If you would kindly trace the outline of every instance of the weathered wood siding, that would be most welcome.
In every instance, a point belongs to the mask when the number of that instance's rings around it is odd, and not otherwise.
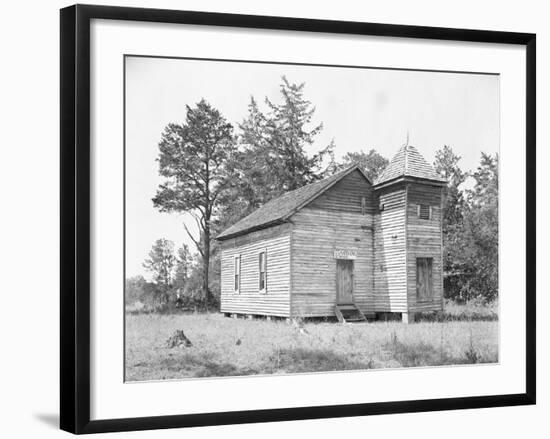
[[[221,271],[221,312],[279,316],[288,317],[290,313],[290,244],[291,224],[283,224],[227,240],[222,242]],[[259,292],[259,253],[265,248],[267,252],[267,290],[265,294]],[[240,293],[235,293],[234,288],[234,255],[241,255],[241,270]]]
[[[374,289],[375,293],[374,308],[376,312],[407,312],[407,286],[406,257],[406,217],[405,213],[406,199],[406,187],[402,184],[378,190],[378,207],[383,206],[374,217]]]
[[[357,257],[354,261],[354,301],[363,312],[372,312],[374,299],[373,260],[373,227],[374,195],[372,187],[359,172],[355,171],[346,177],[322,195],[291,217],[293,224],[291,246],[292,253],[291,300],[292,316],[333,316],[336,302],[336,260],[333,253],[336,248],[357,248]],[[362,212],[361,197],[366,197],[365,215]]]
[[[442,243],[442,211],[441,207],[442,195],[442,188],[423,184],[412,183],[408,185],[407,196],[407,285],[409,310],[413,312],[418,311],[428,311],[442,309],[443,299]],[[433,296],[432,300],[417,301],[416,280],[417,273],[416,262],[417,257],[433,258],[432,274],[433,278]],[[431,205],[431,216],[430,220],[418,218],[418,204]]]
[[[362,214],[362,205],[361,198],[365,197],[365,203],[366,213],[371,214],[375,213],[375,194],[371,184],[365,180],[364,176],[357,170],[348,175],[328,190],[311,202],[308,206],[312,208],[332,211],[356,213]]]

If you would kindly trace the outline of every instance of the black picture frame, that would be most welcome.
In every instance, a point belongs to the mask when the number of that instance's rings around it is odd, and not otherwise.
[[[152,429],[340,417],[395,413],[432,411],[535,404],[536,396],[536,182],[536,34],[352,22],[168,10],[102,6],[75,5],[60,10],[60,100],[61,104],[60,117],[61,214],[60,229],[61,240],[60,303],[60,428],[76,434]],[[522,45],[526,48],[526,212],[526,358],[526,393],[486,396],[276,409],[217,413],[188,414],[120,419],[90,420],[90,140],[90,23],[91,19],[124,20],[264,29],[363,35]]]

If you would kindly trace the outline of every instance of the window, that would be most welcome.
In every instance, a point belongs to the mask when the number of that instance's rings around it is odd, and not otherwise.
[[[240,292],[240,279],[241,263],[241,259],[240,255],[234,257],[234,291],[238,293]]]
[[[362,215],[365,215],[366,213],[366,197],[361,197],[361,211]]]
[[[418,215],[418,218],[427,220],[431,219],[431,206],[423,204],[419,204],[418,207],[417,211]]]
[[[417,300],[421,301],[432,300],[433,298],[433,258],[416,258],[417,265],[416,276]]]
[[[266,251],[263,251],[259,253],[259,289],[261,293],[265,293],[267,288],[267,255]]]

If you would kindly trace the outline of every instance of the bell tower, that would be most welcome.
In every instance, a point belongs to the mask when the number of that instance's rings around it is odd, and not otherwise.
[[[407,142],[401,147],[374,184],[378,203],[374,222],[375,260],[374,274],[375,284],[375,311],[379,313],[400,313],[404,322],[413,322],[415,313],[440,310],[443,306],[443,277],[442,208],[443,192],[447,182],[440,177],[414,146],[408,144],[408,135]]]

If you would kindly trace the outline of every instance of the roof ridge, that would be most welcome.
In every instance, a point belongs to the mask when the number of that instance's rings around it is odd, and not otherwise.
[[[322,183],[327,181],[345,172],[350,170],[350,169],[359,165],[355,164],[352,164],[354,165],[348,166],[348,167],[338,171],[331,175],[323,178],[319,180],[308,183],[298,188],[288,191],[281,195],[279,196],[285,196],[283,195],[291,194],[296,191],[298,191],[306,187]],[[277,197],[273,199],[280,198],[278,197]]]
[[[320,189],[309,197],[305,202],[300,204],[291,212],[282,218],[287,218],[292,215],[306,204],[312,201],[335,184],[342,178],[343,178],[356,169],[360,169],[358,164],[355,163],[334,174],[330,176],[313,183],[306,185],[302,186],[302,188],[316,184],[314,183],[319,183],[324,182],[325,184],[330,180],[331,184],[327,185],[327,187],[320,185]],[[362,172],[363,176],[365,174]]]

